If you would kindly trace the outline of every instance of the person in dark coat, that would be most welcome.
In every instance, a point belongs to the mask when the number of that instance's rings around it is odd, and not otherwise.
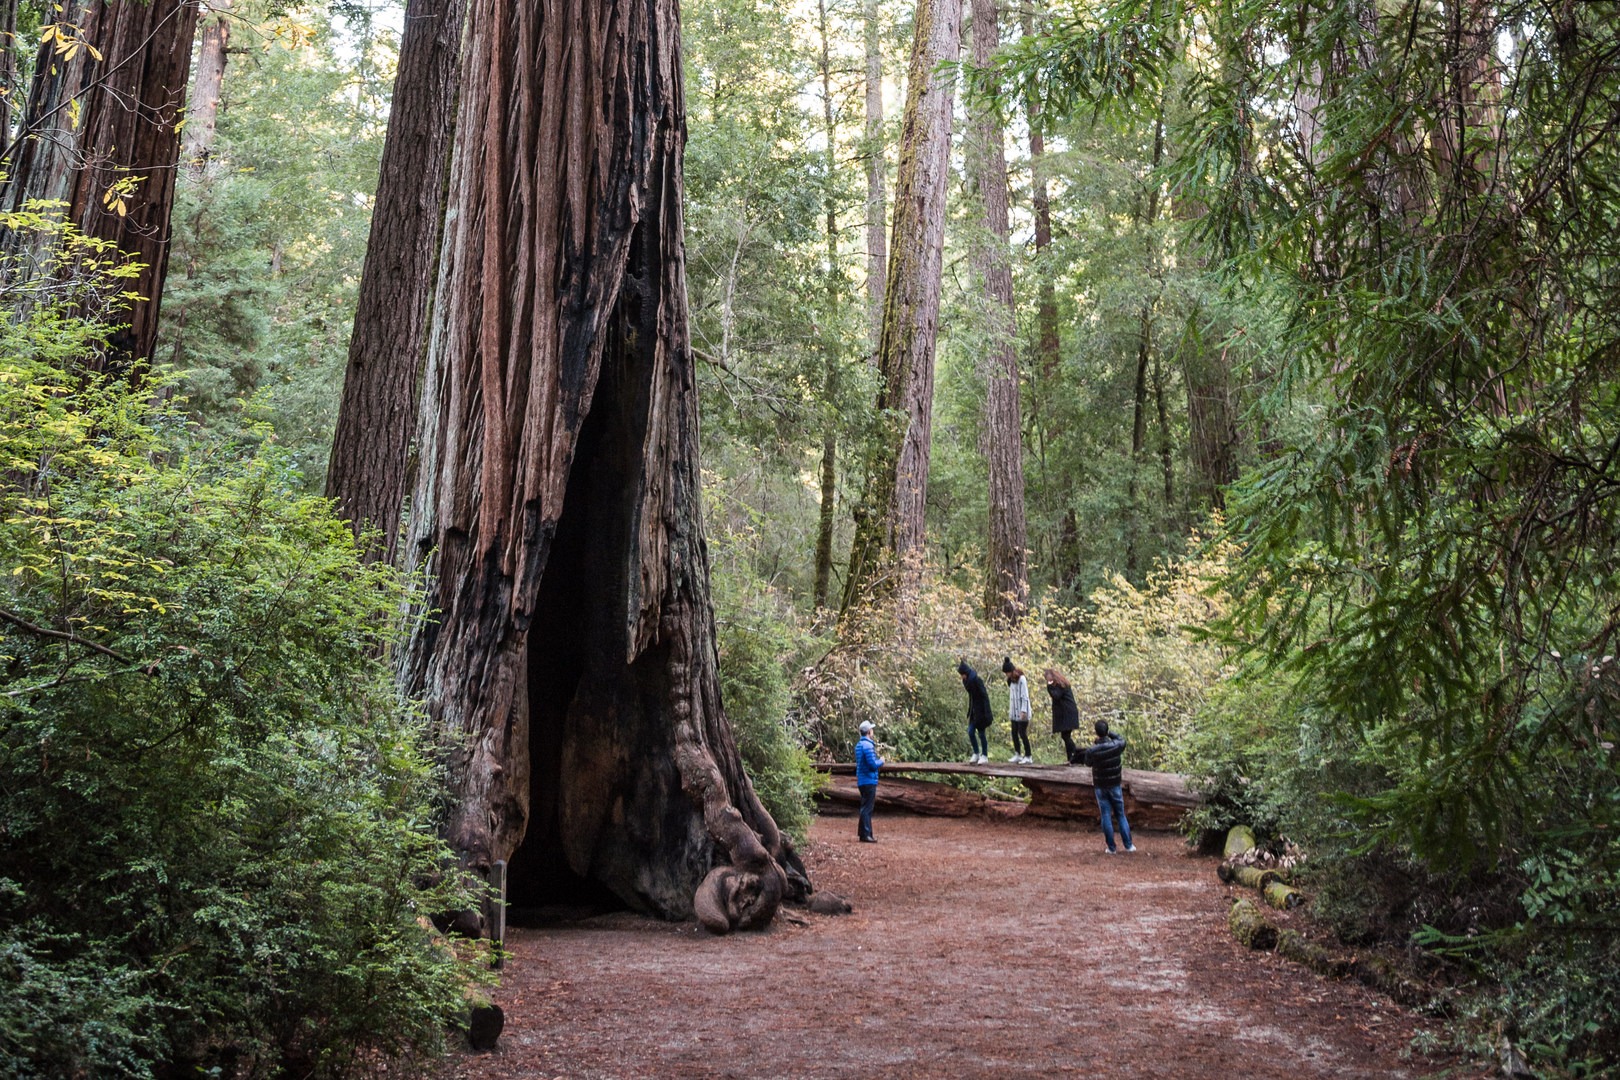
[[[982,679],[973,668],[966,664],[965,659],[960,659],[957,669],[968,697],[968,732],[971,752],[969,764],[988,764],[988,743],[987,730],[992,722],[992,709],[987,689]]]
[[[1066,761],[1072,765],[1077,764],[1083,752],[1074,742],[1073,733],[1079,729],[1079,716],[1078,707],[1069,682],[1057,669],[1049,667],[1044,672],[1046,687],[1052,701],[1052,732],[1061,736],[1066,748]]]
[[[1126,742],[1123,736],[1111,731],[1106,720],[1097,720],[1094,726],[1096,741],[1084,751],[1085,763],[1091,767],[1095,797],[1100,811],[1100,822],[1109,855],[1116,852],[1113,819],[1117,818],[1119,835],[1127,852],[1136,852],[1125,813],[1122,792],[1122,757]]]

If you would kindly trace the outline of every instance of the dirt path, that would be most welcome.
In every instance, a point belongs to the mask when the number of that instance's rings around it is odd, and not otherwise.
[[[1228,891],[1215,880],[1212,862],[1187,857],[1178,836],[1138,834],[1138,854],[1107,856],[1095,831],[1045,824],[879,816],[877,845],[857,844],[852,818],[818,820],[805,856],[817,887],[847,896],[856,912],[722,939],[697,928],[617,915],[511,934],[512,961],[496,997],[507,1013],[506,1032],[494,1054],[457,1056],[445,1078],[749,1078],[1089,1076],[1160,1078],[1385,1078],[1435,1075],[1442,1065],[1403,1054],[1421,1020],[1356,985],[1326,981],[1270,954],[1251,954],[1234,944],[1224,927]]]

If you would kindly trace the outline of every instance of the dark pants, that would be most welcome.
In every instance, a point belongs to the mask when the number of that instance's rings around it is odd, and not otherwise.
[[[1032,756],[1027,733],[1029,725],[1028,721],[1012,722],[1013,748],[1015,752],[1024,756]]]
[[[968,730],[971,749],[973,753],[988,756],[988,741],[986,731],[970,724]]]
[[[1064,731],[1059,733],[1066,747],[1066,760],[1071,764],[1075,763],[1079,750],[1073,740],[1073,733],[1070,731]]]
[[[859,814],[858,836],[862,839],[873,839],[872,816],[875,803],[877,784],[859,785],[858,789],[861,796],[861,802]]]

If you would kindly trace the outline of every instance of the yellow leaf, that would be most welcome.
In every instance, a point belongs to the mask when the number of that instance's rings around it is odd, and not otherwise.
[[[100,62],[104,60],[103,54],[92,45],[85,41],[84,46],[89,53],[96,61]]]

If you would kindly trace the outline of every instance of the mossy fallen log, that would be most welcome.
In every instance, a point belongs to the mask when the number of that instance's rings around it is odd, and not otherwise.
[[[1271,907],[1283,910],[1289,910],[1299,905],[1304,899],[1303,895],[1283,881],[1279,877],[1266,883],[1262,888],[1264,898]]]
[[[1283,873],[1273,868],[1263,868],[1245,865],[1232,867],[1232,881],[1243,886],[1263,892],[1271,883],[1283,881]]]
[[[1277,930],[1269,923],[1256,905],[1247,899],[1240,899],[1233,904],[1228,916],[1229,929],[1238,942],[1253,950],[1269,950],[1274,948],[1277,942]]]
[[[1240,825],[1232,827],[1228,832],[1222,858],[1226,860],[1233,859],[1256,847],[1256,842],[1253,832],[1248,826]]]
[[[1342,978],[1351,974],[1355,966],[1355,958],[1337,953],[1313,942],[1295,930],[1284,930],[1279,933],[1275,950],[1280,955],[1299,964],[1320,975],[1332,978]]]

